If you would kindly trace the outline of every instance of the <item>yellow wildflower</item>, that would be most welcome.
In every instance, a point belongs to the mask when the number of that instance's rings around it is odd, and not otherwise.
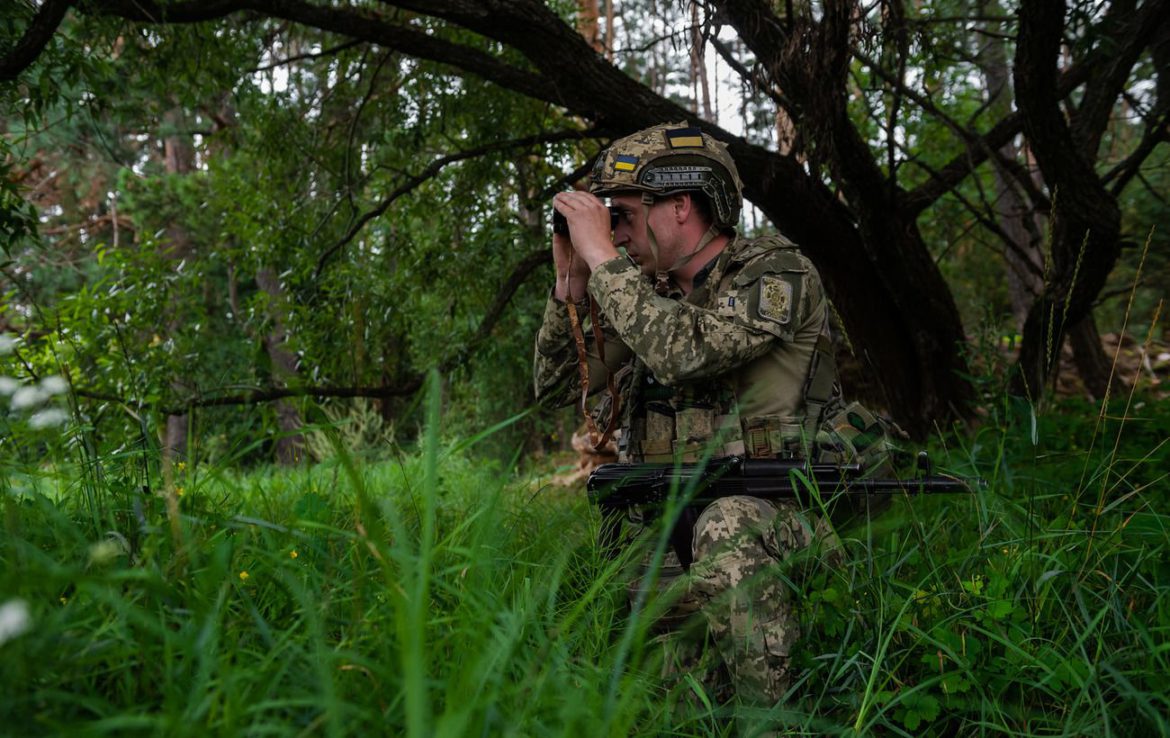
[[[185,488],[181,486],[180,486],[176,488],[176,494],[178,497],[182,497],[185,493]]]
[[[182,461],[178,461],[180,462],[177,462],[177,469],[180,473],[186,469],[186,462]]]
[[[249,573],[245,570],[240,572],[239,575],[240,580],[246,582],[250,577]]]
[[[290,558],[294,559],[298,558],[299,553],[295,550],[291,550],[289,554]]]

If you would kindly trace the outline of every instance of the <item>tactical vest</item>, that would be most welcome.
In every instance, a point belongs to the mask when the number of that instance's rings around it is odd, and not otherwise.
[[[671,296],[775,336],[766,353],[718,376],[665,387],[637,358],[618,376],[625,414],[618,455],[626,462],[698,461],[703,455],[806,458],[828,412],[841,403],[829,330],[829,307],[816,271],[792,243],[777,235],[748,241],[735,239],[708,268],[708,278],[685,298],[680,292]]]

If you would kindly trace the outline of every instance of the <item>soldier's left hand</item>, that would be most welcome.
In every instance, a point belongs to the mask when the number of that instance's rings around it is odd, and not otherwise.
[[[554,198],[553,206],[564,215],[568,223],[573,248],[577,255],[586,262],[591,270],[595,269],[598,265],[613,258],[617,258],[619,254],[613,244],[610,226],[611,220],[608,208],[602,200],[587,192],[571,191],[558,193]]]

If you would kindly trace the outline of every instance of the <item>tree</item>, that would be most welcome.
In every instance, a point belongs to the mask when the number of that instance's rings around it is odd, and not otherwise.
[[[929,38],[944,23],[962,29],[970,17],[961,3],[949,19],[929,7],[890,2],[868,9],[855,2],[787,3],[779,14],[764,0],[716,0],[698,22],[716,40],[718,23],[731,25],[748,54],[714,41],[715,49],[793,124],[799,136],[783,154],[703,120],[705,130],[728,143],[744,175],[747,195],[772,221],[804,247],[821,271],[866,368],[883,388],[884,404],[907,429],[921,438],[938,421],[968,414],[973,399],[962,351],[966,336],[958,307],[921,229],[933,210],[984,174],[989,161],[1030,194],[1038,190],[1006,145],[1025,132],[1055,209],[1052,269],[1025,326],[1016,388],[1036,397],[1053,367],[1051,345],[1059,346],[1068,327],[1083,319],[1117,257],[1120,227],[1102,178],[1093,171],[1112,110],[1129,91],[1130,73],[1168,23],[1166,0],[1114,2],[1103,15],[1077,5],[1071,14],[1049,3],[1021,3],[1013,71],[1018,112],[985,106],[959,118],[970,98],[962,75],[976,69],[974,61]],[[343,44],[371,45],[430,63],[467,82],[481,79],[510,92],[509,106],[525,99],[554,106],[589,123],[585,136],[600,141],[658,122],[695,117],[691,111],[605,60],[554,8],[536,0],[372,2],[343,8],[300,0],[225,0],[163,3],[123,0],[90,0],[78,9],[88,19],[114,18],[157,29],[246,17],[259,28],[272,18],[317,31],[320,49]],[[51,40],[69,3],[49,0],[40,6],[19,42],[0,62],[0,77],[14,78]],[[1125,186],[1164,135],[1164,118],[1153,118],[1142,138],[1108,175],[1115,191]],[[1058,69],[1056,53],[1064,36],[1083,40],[1066,46],[1072,62]],[[926,131],[937,143],[919,151],[904,137]],[[915,82],[946,77],[951,83],[933,89]],[[336,249],[316,243],[322,265]],[[1059,106],[1074,107],[1066,122]]]

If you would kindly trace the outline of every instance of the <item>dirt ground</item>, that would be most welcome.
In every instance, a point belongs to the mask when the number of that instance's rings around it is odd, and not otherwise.
[[[1153,341],[1148,347],[1127,335],[1119,342],[1119,334],[1111,333],[1102,336],[1102,343],[1107,356],[1115,358],[1114,373],[1128,387],[1132,387],[1136,380],[1141,388],[1151,389],[1159,398],[1165,398],[1170,391],[1170,343],[1163,341]],[[1058,396],[1074,396],[1089,397],[1073,363],[1071,350],[1066,346],[1062,353],[1060,369],[1056,382],[1055,391]]]

